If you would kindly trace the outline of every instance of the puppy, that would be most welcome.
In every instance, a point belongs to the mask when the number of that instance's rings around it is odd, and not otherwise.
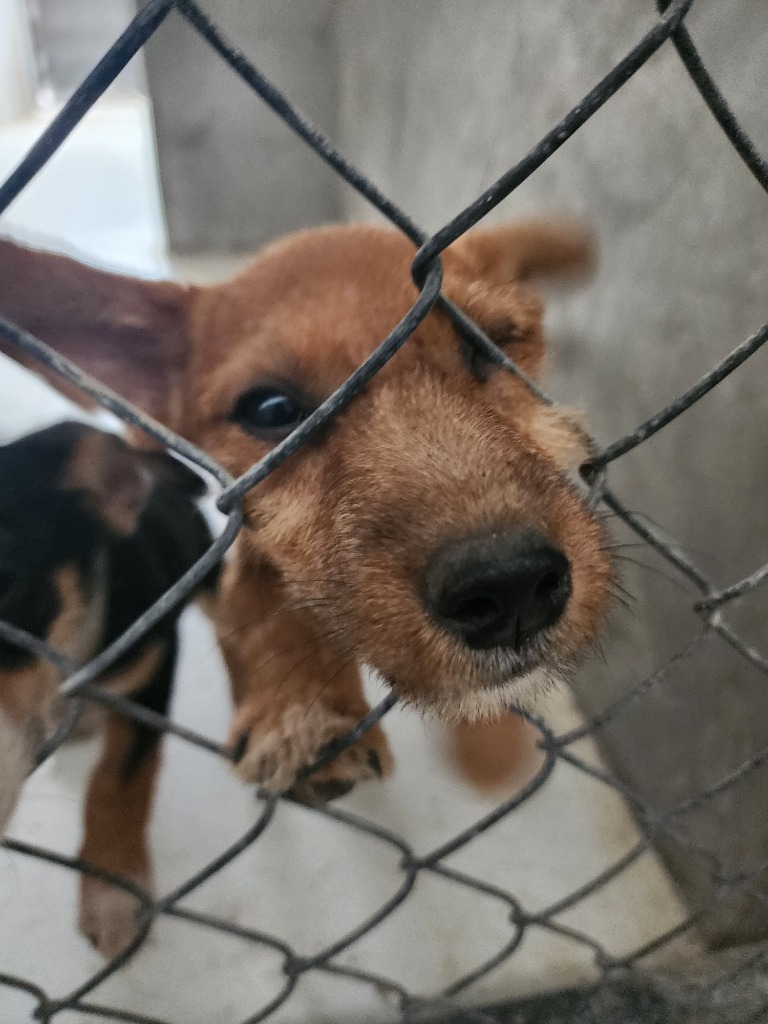
[[[446,316],[436,309],[355,401],[244,499],[247,523],[224,570],[217,607],[220,640],[230,672],[236,708],[231,738],[242,740],[241,776],[271,791],[288,791],[316,754],[368,712],[360,682],[360,665],[371,665],[402,699],[451,720],[491,716],[567,674],[602,626],[612,571],[601,526],[573,483],[573,473],[589,453],[589,442],[574,415],[544,406],[516,376],[493,368],[462,342]],[[242,474],[307,417],[354,370],[409,310],[418,295],[409,275],[414,249],[402,235],[374,225],[318,227],[270,244],[235,280],[208,287],[185,287],[104,273],[67,258],[3,243],[0,249],[0,314],[21,325],[215,456],[233,475]],[[467,233],[443,254],[444,292],[534,379],[544,359],[541,305],[525,281],[539,274],[566,273],[589,261],[589,248],[582,234],[565,228],[535,223]],[[390,771],[393,761],[382,729],[374,727],[311,779],[318,800]]]
[[[118,637],[204,553],[211,543],[210,532],[193,501],[205,488],[199,477],[169,456],[132,451],[121,439],[80,423],[67,421],[0,447],[0,619],[36,636],[81,665]],[[81,857],[94,866],[123,876],[151,893],[151,872],[145,836],[159,760],[159,734],[129,718],[107,711],[103,752],[88,786]],[[57,696],[60,679],[52,663],[0,638],[0,836],[42,741],[59,722],[62,710]],[[166,713],[170,701],[176,654],[178,608],[166,616],[98,681],[154,711]],[[82,876],[80,928],[103,954],[113,957],[135,936],[136,898],[95,878]]]

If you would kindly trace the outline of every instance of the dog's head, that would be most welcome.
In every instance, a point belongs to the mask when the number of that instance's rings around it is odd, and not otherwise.
[[[471,715],[524,697],[532,684],[562,675],[601,628],[611,573],[601,528],[573,482],[573,473],[588,454],[588,439],[575,416],[543,405],[516,376],[482,363],[439,311],[432,311],[401,350],[343,413],[244,498],[248,527],[239,546],[240,557],[271,570],[288,599],[305,608],[339,650],[375,667],[403,697],[447,715]],[[363,361],[411,307],[417,295],[409,274],[414,250],[401,235],[374,226],[349,226],[309,230],[271,245],[236,279],[221,285],[191,289],[105,274],[64,258],[0,244],[0,313],[26,327],[208,451],[234,474],[241,474],[286,436]],[[544,354],[540,305],[524,280],[533,275],[576,267],[589,257],[583,237],[543,224],[470,233],[443,254],[444,290],[525,372],[536,377]]]
[[[102,623],[106,572],[106,551],[112,539],[132,535],[151,488],[152,478],[140,459],[120,438],[81,423],[66,421],[0,446],[0,618],[32,634],[77,661],[91,654]],[[37,662],[33,654],[8,642],[0,642],[0,674],[27,668]],[[0,681],[0,701],[4,692]]]

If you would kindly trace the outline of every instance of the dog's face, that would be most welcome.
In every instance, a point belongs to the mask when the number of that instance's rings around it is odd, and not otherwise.
[[[532,684],[561,676],[599,630],[607,602],[610,568],[600,527],[573,482],[573,471],[588,456],[587,439],[574,417],[540,404],[521,381],[470,356],[446,318],[432,311],[405,346],[343,413],[244,499],[249,527],[240,544],[244,557],[277,572],[287,599],[316,620],[319,631],[341,654],[372,665],[404,698],[445,715],[472,715],[527,696]],[[0,249],[0,270],[17,277],[13,296],[0,285],[0,309],[158,415],[240,475],[284,437],[345,379],[405,315],[418,293],[409,280],[413,249],[400,235],[376,227],[327,228],[302,233],[270,246],[242,275],[225,285],[187,290],[78,269],[79,264],[36,253],[20,273],[18,257]],[[520,281],[534,271],[569,267],[586,255],[579,240],[556,229],[525,227],[472,233],[444,254],[445,290],[527,373],[535,377],[543,357],[540,304]],[[77,278],[83,306],[65,326],[52,305],[62,298],[50,285],[45,310],[21,296],[43,260],[48,281],[68,294]]]

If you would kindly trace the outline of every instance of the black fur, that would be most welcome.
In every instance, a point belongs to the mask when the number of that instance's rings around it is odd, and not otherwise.
[[[164,715],[168,713],[173,691],[173,683],[177,658],[178,638],[175,629],[166,642],[160,663],[145,684],[131,695],[131,699],[143,707]],[[131,720],[132,741],[122,765],[123,782],[129,782],[147,758],[159,744],[160,738],[158,731],[135,720]]]
[[[105,527],[89,513],[75,494],[61,490],[58,486],[77,442],[82,436],[82,424],[67,423],[27,436],[0,448],[0,618],[43,639],[61,608],[53,577],[55,571],[69,565],[75,567],[83,588],[91,588],[98,550],[105,540]],[[31,664],[35,657],[13,645],[0,641],[0,668],[15,669]]]
[[[135,453],[156,479],[133,535],[118,538],[79,493],[61,488],[68,462],[85,432],[95,428],[70,422],[56,425],[0,447],[0,618],[44,639],[60,608],[53,573],[66,566],[73,566],[87,598],[97,583],[97,565],[106,565],[106,610],[99,651],[116,639],[202,556],[212,542],[210,531],[193,499],[206,490],[202,480],[184,465],[164,454]],[[181,603],[115,664],[103,680],[126,669],[146,652],[148,645],[159,642],[163,647],[162,661],[150,679],[132,696],[140,705],[165,714],[171,698],[177,647],[177,621],[186,602]],[[134,737],[124,768],[127,778],[134,773],[158,741],[157,733],[131,720]],[[15,670],[33,662],[35,658],[11,644],[0,641],[0,668]],[[218,576],[218,567],[209,574],[199,589],[214,589]]]

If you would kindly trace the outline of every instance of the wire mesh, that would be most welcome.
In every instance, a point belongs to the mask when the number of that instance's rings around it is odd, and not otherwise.
[[[299,979],[309,972],[321,972],[391,993],[404,1021],[445,1012],[455,1019],[488,1023],[497,1019],[489,1009],[456,1009],[453,1000],[514,955],[528,932],[539,929],[589,949],[603,981],[642,974],[645,961],[696,924],[705,908],[696,908],[684,922],[640,948],[617,957],[589,936],[555,919],[626,871],[663,836],[695,848],[694,840],[679,831],[680,822],[768,762],[768,748],[755,754],[709,788],[658,815],[650,812],[627,786],[573,751],[579,739],[596,734],[635,701],[664,685],[677,666],[709,643],[724,642],[761,673],[768,674],[768,656],[739,634],[724,617],[731,604],[767,583],[768,565],[725,587],[713,581],[680,547],[624,504],[606,485],[606,468],[667,426],[750,358],[768,339],[767,323],[677,398],[626,435],[598,451],[581,471],[593,494],[699,592],[700,598],[691,606],[702,622],[699,634],[664,665],[577,728],[557,736],[543,720],[527,715],[539,731],[544,760],[535,777],[517,795],[438,847],[420,856],[397,834],[340,809],[314,809],[339,828],[364,834],[399,854],[400,886],[371,916],[319,952],[307,957],[278,937],[180,906],[181,901],[228,865],[267,831],[280,797],[264,798],[258,821],[204,869],[155,901],[133,883],[52,851],[9,839],[3,844],[8,851],[108,881],[139,899],[139,933],[128,948],[72,991],[53,995],[27,979],[0,973],[0,984],[25,992],[36,1000],[35,1019],[50,1022],[71,1009],[100,1019],[149,1024],[174,1024],[167,1020],[103,1005],[97,1000],[100,984],[121,969],[144,943],[154,920],[163,915],[250,941],[282,956],[283,990],[266,1005],[256,1006],[242,1024],[261,1022],[290,999]],[[201,560],[119,638],[89,663],[78,667],[38,639],[0,622],[0,636],[52,661],[62,675],[61,691],[76,707],[91,700],[233,761],[237,751],[98,687],[97,678],[171,609],[183,601],[237,538],[243,519],[240,501],[345,406],[407,341],[426,314],[437,305],[447,312],[467,343],[506,371],[518,375],[542,401],[550,401],[476,325],[441,293],[440,254],[527,179],[664,45],[673,46],[711,112],[760,187],[768,191],[768,166],[734,115],[702,61],[684,22],[694,0],[658,2],[656,21],[624,58],[521,160],[440,230],[428,236],[363,174],[228,40],[194,0],[150,0],[75,92],[0,189],[1,214],[46,163],[123,68],[169,15],[181,16],[280,119],[417,247],[411,270],[420,295],[411,310],[365,362],[295,431],[236,481],[206,453],[149,417],[21,328],[0,319],[0,339],[85,392],[106,409],[212,475],[221,489],[217,504],[228,518],[224,529]],[[513,893],[446,865],[446,859],[520,807],[545,784],[560,760],[616,791],[626,801],[642,826],[642,837],[631,850],[577,890],[534,913],[525,910]],[[392,978],[339,963],[338,956],[353,947],[406,901],[421,873],[431,873],[455,886],[495,899],[510,922],[508,942],[482,964],[430,998],[410,992]],[[703,985],[678,985],[677,996],[691,1005],[706,1005],[717,991],[726,1007],[744,972],[763,964],[764,954],[760,953]],[[751,889],[763,866],[734,878],[711,850],[697,850],[708,859],[713,893]],[[390,696],[309,769],[315,771],[384,716],[396,703]],[[40,761],[63,743],[75,721],[71,714],[41,752]],[[768,1010],[767,1000],[739,1019],[758,1021]]]

